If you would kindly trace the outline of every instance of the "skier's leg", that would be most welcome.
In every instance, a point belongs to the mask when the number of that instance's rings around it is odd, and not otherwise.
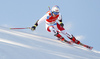
[[[64,28],[57,23],[57,27],[61,32],[61,33],[65,35],[75,43],[78,44],[80,44],[80,41],[76,40],[76,38],[72,35],[70,33],[66,32]]]
[[[54,26],[48,26],[47,29],[47,31],[54,33],[54,36],[59,37],[57,38],[63,39],[61,35],[56,31],[58,30],[55,30]]]
[[[73,35],[69,33],[64,30],[60,32],[65,35],[75,43],[77,44],[81,44],[79,40],[76,40],[76,39]]]
[[[66,38],[62,37],[58,32],[55,34],[53,35],[55,36],[60,39],[60,40],[69,44],[71,44],[73,43],[64,39]]]
[[[70,44],[72,43],[66,40],[65,39],[65,38],[61,36],[57,30],[55,30],[54,26],[48,26],[47,29],[47,31],[54,33],[54,37],[55,36],[60,39],[60,40],[68,43]]]

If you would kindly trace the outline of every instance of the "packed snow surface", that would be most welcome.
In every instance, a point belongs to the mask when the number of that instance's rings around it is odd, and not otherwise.
[[[0,59],[100,59],[100,51],[97,51],[93,49],[94,50],[90,50],[86,48],[82,47],[78,45],[70,45],[59,41],[55,39],[53,39],[46,37],[38,35],[32,34],[32,33],[17,31],[18,30],[13,30],[6,28],[0,27]]]

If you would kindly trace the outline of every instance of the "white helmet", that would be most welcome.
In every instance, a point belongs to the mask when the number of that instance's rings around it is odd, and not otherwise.
[[[56,6],[53,6],[51,11],[55,14],[58,14],[59,12],[59,6],[55,5]]]

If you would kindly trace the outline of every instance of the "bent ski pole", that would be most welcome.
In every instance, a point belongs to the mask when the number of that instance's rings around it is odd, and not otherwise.
[[[25,28],[9,28],[12,29],[31,29],[31,27],[27,27]]]

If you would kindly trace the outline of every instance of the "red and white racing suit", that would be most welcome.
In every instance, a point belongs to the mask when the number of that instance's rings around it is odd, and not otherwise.
[[[66,30],[61,26],[59,26],[61,25],[56,22],[58,20],[56,19],[61,20],[62,20],[60,12],[56,17],[53,17],[53,15],[51,11],[48,11],[40,20],[39,18],[38,25],[43,21],[47,22],[46,23],[46,28],[48,32],[53,32],[55,34],[58,32],[63,34],[67,36],[68,38],[72,38],[72,35],[70,33],[66,32]]]
[[[38,25],[43,21],[47,22],[46,23],[46,28],[48,32],[53,32],[55,36],[61,39],[62,41],[65,40],[60,34],[58,34],[58,32],[64,34],[65,35],[75,43],[78,44],[80,44],[80,41],[76,40],[76,38],[74,36],[67,32],[66,31],[61,25],[57,23],[57,20],[62,21],[61,14],[60,13],[54,17],[52,13],[52,11],[48,11],[43,17],[36,22],[37,26]],[[56,33],[57,35],[55,35]]]

